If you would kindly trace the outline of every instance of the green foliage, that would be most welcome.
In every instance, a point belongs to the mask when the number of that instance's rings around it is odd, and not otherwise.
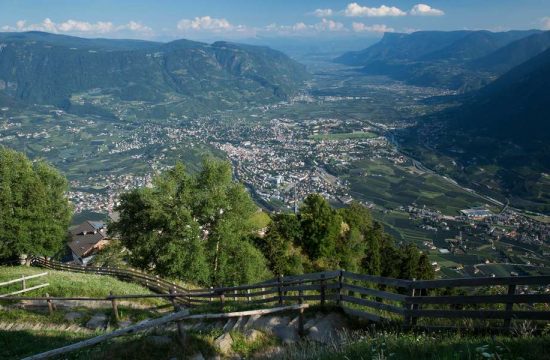
[[[26,281],[28,287],[46,283],[50,283],[47,287],[35,290],[25,293],[26,296],[42,296],[47,292],[50,296],[69,297],[75,296],[82,297],[107,297],[112,290],[115,295],[148,294],[152,293],[149,289],[134,283],[122,281],[110,276],[51,270],[47,270],[35,267],[17,266],[5,266],[0,268],[0,282],[6,281],[19,278],[23,275],[31,275],[41,273],[47,271],[48,275]],[[147,298],[143,299],[135,299],[135,302],[150,305],[157,305],[166,304],[166,300],[155,298]],[[4,293],[22,289],[19,283],[11,287],[2,287],[0,293]]]
[[[428,258],[425,254],[421,254],[415,246],[396,247],[390,235],[385,232],[381,224],[373,220],[369,210],[357,202],[353,202],[347,207],[335,211],[321,195],[313,194],[306,198],[298,216],[291,214],[275,214],[265,236],[255,240],[267,259],[270,269],[277,274],[289,275],[318,270],[344,269],[354,272],[398,278],[430,279],[435,276]]]
[[[72,209],[65,195],[68,188],[67,180],[58,171],[41,161],[33,163],[23,154],[0,146],[0,258],[12,257],[22,254],[28,254],[52,256],[60,251],[63,247],[72,213]]]
[[[301,242],[302,247],[312,260],[316,260],[322,257],[328,258],[335,253],[337,239],[340,233],[342,221],[341,217],[333,210],[328,202],[320,194],[312,194],[307,196],[302,207],[300,209],[300,214],[301,224],[303,231]]]
[[[221,285],[246,283],[260,280],[269,276],[265,259],[261,253],[251,243],[249,238],[257,230],[255,221],[248,221],[255,215],[257,208],[242,185],[232,180],[231,167],[229,163],[205,159],[201,171],[195,176],[189,176],[180,162],[173,168],[156,179],[152,188],[135,189],[121,196],[121,202],[117,209],[120,213],[120,220],[111,225],[111,230],[120,236],[122,242],[131,252],[129,259],[132,265],[166,276],[206,285]]]

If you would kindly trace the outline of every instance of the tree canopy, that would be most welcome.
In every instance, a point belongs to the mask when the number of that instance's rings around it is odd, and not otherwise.
[[[318,194],[310,194],[304,201],[298,214],[276,214],[272,216],[272,222],[267,229],[266,236],[256,241],[266,257],[271,270],[277,274],[299,274],[303,272],[338,269],[344,269],[354,272],[398,278],[416,278],[430,279],[435,275],[426,255],[421,253],[416,246],[411,244],[400,247],[395,245],[390,235],[386,233],[380,223],[373,220],[369,209],[354,201],[346,207],[339,209],[332,208],[328,201]]]
[[[200,172],[193,176],[187,173],[183,164],[179,163],[174,167],[155,179],[151,188],[142,188],[129,191],[121,196],[119,205],[116,209],[120,214],[119,220],[109,226],[112,232],[119,235],[123,245],[131,251],[130,262],[135,266],[155,272],[159,274],[207,285],[230,285],[262,280],[269,275],[264,255],[249,240],[255,230],[251,221],[246,221],[258,210],[244,187],[232,179],[231,167],[229,163],[205,158]]]
[[[62,250],[67,236],[67,231],[72,215],[72,208],[66,196],[68,185],[66,178],[55,169],[42,161],[31,162],[24,154],[0,146],[0,258],[6,258],[26,254],[52,256]]]
[[[264,232],[258,228],[266,223],[258,220],[258,209],[243,185],[232,179],[231,164],[206,158],[200,172],[194,175],[188,174],[181,163],[156,178],[152,187],[132,190],[122,195],[117,210],[120,214],[119,220],[109,226],[112,232],[119,235],[121,242],[129,251],[128,260],[134,266],[163,275],[205,285],[222,286],[256,282],[274,275],[292,275],[321,270],[342,269],[355,272],[403,278],[429,278],[434,276],[428,260],[414,245],[398,247],[384,230],[381,224],[373,220],[368,209],[356,202],[342,209],[335,209],[321,195],[313,194],[306,197],[298,214],[274,213]]]

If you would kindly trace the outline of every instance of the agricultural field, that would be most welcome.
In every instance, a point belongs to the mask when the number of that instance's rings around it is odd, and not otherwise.
[[[352,171],[349,180],[352,194],[362,200],[372,202],[385,208],[392,209],[413,204],[414,203],[419,207],[425,206],[438,210],[447,215],[458,215],[458,210],[483,205],[487,202],[482,199],[442,179],[436,175],[419,170],[413,166],[408,164],[399,165],[382,158],[360,160],[353,164],[356,171]]]

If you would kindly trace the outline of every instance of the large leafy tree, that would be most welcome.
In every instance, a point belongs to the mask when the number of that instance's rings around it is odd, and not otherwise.
[[[395,245],[391,236],[385,232],[381,223],[373,220],[369,209],[357,202],[353,202],[347,207],[335,210],[330,205],[321,195],[313,194],[306,198],[298,216],[287,214],[274,214],[265,237],[256,241],[268,260],[271,270],[276,273],[290,274],[300,271],[308,271],[332,269],[345,269],[349,271],[399,278],[433,278],[434,274],[427,255],[420,253],[416,246],[410,245],[399,247]],[[297,249],[303,252],[300,257],[289,256],[289,249]]]
[[[322,258],[328,259],[335,255],[337,241],[341,231],[342,218],[333,210],[328,201],[318,194],[311,194],[305,198],[304,203],[300,209],[300,215],[303,232],[301,243],[303,248],[313,261]]]
[[[257,209],[244,187],[232,179],[230,163],[205,158],[200,172],[194,176],[189,175],[181,163],[157,178],[151,188],[136,189],[122,195],[120,203],[117,209],[120,213],[120,219],[111,225],[112,231],[120,236],[122,242],[131,252],[130,261],[134,266],[154,271],[159,274],[178,278],[203,284],[224,285],[249,282],[263,279],[268,275],[265,257],[250,243],[250,237],[255,230],[248,219],[254,214]]]
[[[68,188],[67,180],[54,168],[41,161],[33,163],[23,154],[0,146],[0,258],[12,257],[24,254],[52,256],[62,250],[67,236],[67,231],[72,215],[72,208],[66,196]]]

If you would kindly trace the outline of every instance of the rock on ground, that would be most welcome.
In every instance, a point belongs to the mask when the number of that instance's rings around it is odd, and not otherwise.
[[[107,326],[107,317],[105,314],[99,313],[98,314],[94,314],[90,320],[86,323],[86,327],[93,330],[100,329],[105,329]]]
[[[227,354],[231,353],[233,341],[229,333],[224,333],[219,337],[215,340],[215,344],[219,349],[222,353]]]
[[[79,312],[69,312],[65,314],[64,319],[70,321],[74,321],[83,317],[83,314]]]
[[[296,329],[295,328],[284,325],[278,325],[274,327],[273,327],[272,331],[275,336],[278,337],[283,344],[291,344],[299,341],[301,339],[300,338]]]
[[[331,313],[320,320],[314,325],[310,327],[307,335],[308,339],[322,343],[327,344],[334,340],[338,338],[338,332],[345,327],[345,320],[341,314],[335,313]]]

